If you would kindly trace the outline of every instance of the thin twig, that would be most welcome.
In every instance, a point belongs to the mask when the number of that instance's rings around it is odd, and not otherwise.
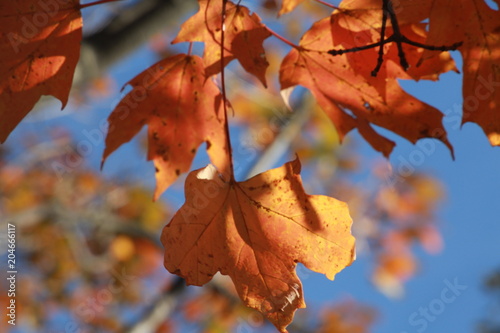
[[[403,48],[402,44],[406,44],[434,51],[450,51],[455,50],[462,45],[462,42],[457,42],[448,46],[436,46],[419,43],[411,40],[402,34],[391,0],[383,0],[382,9],[382,23],[380,35],[380,41],[378,42],[363,46],[340,50],[333,49],[327,52],[334,56],[370,49],[379,46],[379,51],[377,61],[377,65],[371,73],[371,75],[375,77],[379,71],[383,63],[383,58],[384,54],[383,50],[383,46],[391,42],[396,42],[401,67],[406,71],[409,67]],[[390,37],[386,38],[385,37],[386,26],[387,18],[389,18],[393,29],[393,33]]]
[[[383,54],[384,56],[383,46],[386,41],[385,40],[385,34],[387,18],[388,9],[386,8],[387,6],[387,1],[383,1],[382,18],[382,25],[380,35],[380,42],[381,44],[379,48],[379,54],[377,60],[377,64],[375,68],[371,73],[372,76],[376,76],[376,75],[380,69],[383,63]]]
[[[234,182],[234,170],[232,152],[232,148],[230,140],[230,135],[228,122],[227,101],[227,97],[225,84],[224,59],[224,50],[225,34],[225,30],[226,8],[227,0],[223,0],[222,10],[221,17],[222,15],[221,24],[221,41],[220,46],[221,54],[220,58],[221,76],[221,80],[222,100],[224,112],[224,122],[226,136],[227,152],[229,161],[230,169],[230,181]]]
[[[266,30],[281,41],[290,46],[294,48],[300,48],[300,47],[287,39],[274,31],[268,27],[266,26],[264,26]]]
[[[313,0],[316,1],[318,3],[319,3],[333,9],[338,9],[340,8],[336,6],[321,0]]]

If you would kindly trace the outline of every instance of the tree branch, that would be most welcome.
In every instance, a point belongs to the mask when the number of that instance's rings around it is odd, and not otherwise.
[[[383,46],[391,42],[396,42],[401,67],[406,71],[409,67],[402,45],[403,43],[429,50],[438,51],[448,51],[455,50],[462,45],[462,41],[453,44],[448,46],[438,46],[428,45],[412,41],[410,39],[403,35],[400,29],[396,14],[395,14],[391,0],[383,0],[382,9],[382,23],[379,42],[374,43],[360,47],[356,47],[348,49],[337,50],[333,49],[327,52],[334,56],[346,53],[355,52],[370,49],[379,46],[379,52],[377,60],[377,64],[375,68],[371,73],[372,76],[376,77],[383,63]],[[385,38],[386,23],[388,18],[390,19],[393,30],[393,34],[389,37]]]

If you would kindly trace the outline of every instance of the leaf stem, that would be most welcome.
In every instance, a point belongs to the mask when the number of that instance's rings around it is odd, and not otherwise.
[[[88,7],[89,7],[106,3],[120,1],[122,0],[99,0],[91,3],[85,4],[80,5],[79,8],[82,9]]]
[[[277,38],[286,44],[294,48],[299,48],[301,47],[297,45],[287,39],[274,31],[265,25],[264,24],[265,29],[275,37]]]
[[[338,9],[340,8],[336,6],[321,0],[313,0],[316,1],[318,3],[319,3],[333,9]]]
[[[193,42],[190,42],[188,48],[188,53],[187,51],[188,56],[191,56],[192,52],[193,44]]]
[[[223,0],[222,9],[221,32],[221,40],[220,47],[221,53],[220,57],[221,77],[221,83],[222,99],[224,114],[225,129],[226,135],[226,140],[230,170],[230,182],[235,182],[234,173],[233,159],[232,155],[232,151],[228,121],[227,102],[227,97],[225,83],[225,77],[224,54],[225,28],[226,8],[227,0]]]

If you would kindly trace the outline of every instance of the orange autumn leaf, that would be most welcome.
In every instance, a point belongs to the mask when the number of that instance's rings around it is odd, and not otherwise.
[[[500,146],[500,36],[500,11],[492,9],[482,0],[458,1],[434,0],[429,20],[429,34],[428,43],[438,44],[459,38],[464,42],[459,49],[463,58],[463,85],[462,92],[464,100],[462,125],[468,122],[477,123],[483,130],[493,146]]]
[[[387,158],[396,144],[375,131],[373,124],[389,130],[414,143],[421,138],[432,137],[440,139],[451,149],[441,122],[443,115],[436,109],[405,92],[399,85],[397,78],[435,78],[432,71],[437,69],[439,73],[455,68],[449,56],[437,55],[427,63],[425,68],[412,68],[406,73],[401,68],[394,45],[390,45],[386,59],[377,77],[372,77],[371,73],[377,61],[377,51],[371,50],[334,56],[327,53],[334,46],[340,47],[344,44],[350,47],[357,46],[356,35],[339,27],[338,22],[346,19],[345,14],[337,11],[331,17],[318,21],[302,38],[298,48],[293,49],[284,59],[280,71],[281,88],[286,89],[299,84],[309,89],[336,127],[341,139],[352,129],[357,128],[361,135],[378,151],[382,152]],[[410,63],[418,62],[419,52],[413,46],[405,48]],[[425,32],[417,26],[407,26],[404,30],[416,38]],[[363,36],[365,44],[375,42],[377,36],[367,29]]]
[[[161,239],[165,249],[165,266],[170,272],[182,276],[190,285],[202,285],[210,281],[217,272],[230,276],[240,297],[246,305],[261,312],[282,332],[286,332],[286,326],[292,321],[295,309],[305,307],[301,283],[295,272],[296,263],[300,262],[310,269],[324,274],[332,281],[336,273],[354,261],[354,240],[350,232],[352,222],[346,204],[330,197],[317,195],[312,196],[305,193],[299,175],[301,167],[298,159],[277,168],[260,174],[244,182],[224,181],[213,166],[191,172],[186,180],[185,191],[186,201],[163,231]]]
[[[117,261],[127,261],[131,259],[137,251],[133,240],[131,237],[124,235],[118,235],[111,243],[109,247],[110,253]]]
[[[290,12],[294,10],[297,6],[301,4],[304,0],[282,0],[282,3],[281,8],[279,12],[279,15],[282,15]]]
[[[381,254],[378,259],[379,265],[373,273],[372,280],[379,290],[383,292],[388,296],[395,297],[401,297],[404,291],[403,282],[407,281],[410,277],[414,275],[417,269],[417,263],[415,257],[408,251],[402,250],[396,253],[392,252],[386,252]]]
[[[319,333],[368,333],[377,316],[375,309],[369,306],[356,302],[353,300],[347,300],[326,308],[322,316],[321,324],[315,332]]]
[[[345,55],[350,65],[358,75],[364,76],[367,81],[378,90],[382,96],[387,88],[386,79],[404,79],[417,81],[423,79],[438,81],[440,74],[453,70],[457,72],[454,62],[448,52],[433,51],[425,61],[420,61],[424,50],[405,43],[402,46],[405,57],[410,66],[406,71],[400,66],[400,58],[396,44],[394,42],[384,47],[384,62],[375,78],[370,74],[378,62],[378,48],[350,53]],[[336,49],[340,47],[346,49],[354,47],[360,47],[378,41],[380,37],[380,32],[374,29],[372,25],[367,24],[364,17],[360,18],[352,15],[352,12],[338,11],[331,16],[331,26],[332,40]],[[400,30],[408,39],[416,42],[425,43],[427,35],[426,24],[419,23],[398,26]],[[391,28],[387,28],[386,37],[390,36],[393,32]]]
[[[368,25],[375,29],[379,29],[382,24],[382,0],[343,0],[339,6],[339,10],[349,18],[363,23],[364,26]],[[411,23],[418,23],[428,17],[430,9],[431,9],[433,0],[422,0],[418,1],[412,0],[393,0],[392,4],[394,12],[397,16],[398,23],[401,25]],[[390,26],[390,20],[386,23]],[[365,28],[361,28],[361,30],[365,30]]]
[[[42,95],[52,95],[60,100],[64,109],[67,102],[75,68],[80,55],[80,44],[82,37],[82,22],[79,1],[75,0],[60,2],[33,1],[29,0],[1,1],[0,6],[0,134],[0,142],[4,142],[11,132],[33,107]]]
[[[381,269],[388,274],[398,279],[403,281],[407,279],[415,273],[416,268],[416,264],[415,260],[411,254],[404,251],[401,251],[397,253],[388,253],[382,254],[380,259],[381,265]]]
[[[459,42],[463,43],[459,49],[463,58],[463,86],[462,91],[464,100],[462,125],[468,122],[477,123],[484,131],[493,146],[500,145],[500,122],[496,112],[500,103],[500,94],[498,90],[500,83],[500,31],[497,24],[500,19],[500,11],[493,9],[483,0],[460,1],[440,0],[422,0],[417,3],[412,0],[393,1],[394,9],[400,23],[415,22],[420,22],[425,19],[429,20],[428,37],[425,44],[439,46]],[[341,7],[352,17],[371,25],[376,28],[380,28],[381,20],[376,18],[381,16],[379,0],[348,0],[341,3]],[[430,57],[434,55],[435,51],[425,50],[421,56],[423,63]]]
[[[103,163],[110,154],[123,144],[131,140],[141,129],[144,125],[148,125],[148,160],[153,160],[156,170],[157,186],[154,196],[156,200],[162,192],[176,180],[180,173],[188,171],[197,149],[202,142],[206,142],[208,153],[213,163],[224,173],[227,168],[227,148],[224,127],[224,114],[222,110],[222,97],[218,88],[212,81],[206,80],[202,58],[180,54],[162,60],[137,76],[129,82],[133,88],[116,107],[109,117],[110,130],[106,138],[106,146],[103,156]]]
[[[249,11],[246,7],[228,1],[226,5],[224,43],[224,65],[236,58],[245,70],[254,75],[266,86],[265,72],[268,66],[263,45],[264,40],[271,35],[262,23],[258,15]],[[221,69],[221,52],[222,0],[199,0],[200,10],[182,25],[181,30],[172,43],[197,41],[205,43],[204,60],[206,68],[206,75],[210,76],[219,73]]]

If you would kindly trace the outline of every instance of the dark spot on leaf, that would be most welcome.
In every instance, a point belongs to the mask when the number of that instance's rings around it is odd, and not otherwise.
[[[425,128],[419,131],[419,132],[422,137],[426,137],[430,136],[429,133],[429,129]]]
[[[180,174],[180,170],[178,169],[176,169],[175,172],[178,177]]]

